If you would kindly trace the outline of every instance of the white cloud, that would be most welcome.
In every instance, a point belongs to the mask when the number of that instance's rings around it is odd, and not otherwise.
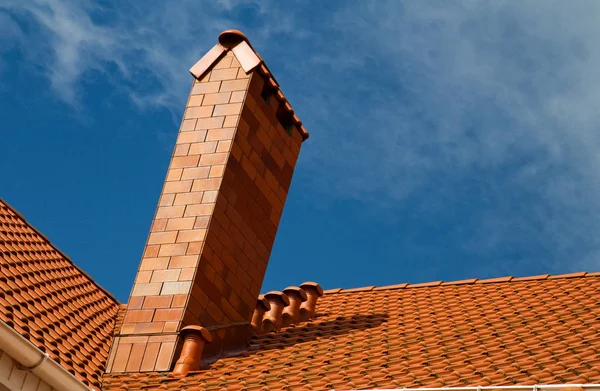
[[[140,4],[101,9],[93,2],[15,2],[3,7],[15,20],[29,16],[39,24],[38,45],[30,48],[29,60],[45,71],[59,97],[74,104],[82,93],[77,86],[92,71],[109,78],[115,77],[107,68],[119,69],[115,86],[141,107],[168,107],[177,119],[191,80],[186,70],[213,44],[219,31],[235,26],[244,30],[267,61],[313,137],[303,150],[304,178],[310,178],[315,188],[401,213],[420,213],[427,220],[458,224],[450,209],[460,210],[466,220],[464,229],[447,227],[469,254],[521,253],[520,257],[499,260],[498,270],[545,253],[549,270],[560,270],[568,256],[574,268],[596,267],[600,226],[600,181],[600,89],[596,86],[600,76],[600,26],[600,4],[593,1],[498,1],[488,2],[392,1],[300,4],[225,0],[210,4],[193,2]],[[13,28],[9,33],[16,37],[21,31]]]

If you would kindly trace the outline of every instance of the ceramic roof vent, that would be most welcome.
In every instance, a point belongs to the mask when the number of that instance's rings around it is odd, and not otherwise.
[[[211,333],[206,329],[200,326],[187,326],[182,329],[180,333],[183,339],[183,344],[180,356],[175,365],[173,372],[174,374],[184,376],[190,371],[199,369],[201,359],[205,344],[210,343],[212,339]]]
[[[272,291],[264,295],[264,296],[268,301],[270,305],[270,309],[265,315],[262,321],[262,332],[268,332],[272,331],[277,330],[281,327],[282,315],[285,306],[289,306],[290,302],[288,297],[285,293],[277,291]]]
[[[255,308],[251,322],[252,327],[257,334],[262,334],[262,322],[265,312],[271,309],[269,302],[264,296],[265,295],[260,295],[257,301],[256,308]]]
[[[307,298],[301,305],[299,310],[300,314],[300,321],[305,321],[309,320],[313,318],[315,314],[317,301],[323,294],[323,290],[319,284],[314,282],[305,282],[299,286],[306,292]]]
[[[283,292],[287,295],[290,301],[290,305],[284,308],[282,315],[282,327],[288,326],[292,324],[296,324],[300,319],[300,308],[303,302],[307,301],[307,295],[305,291],[301,288],[294,286],[286,287]]]

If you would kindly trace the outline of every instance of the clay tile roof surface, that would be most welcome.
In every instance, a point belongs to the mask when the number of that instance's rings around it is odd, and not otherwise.
[[[119,303],[50,243],[47,238],[26,222],[21,215],[0,198],[0,319],[6,323],[85,383],[92,386],[99,386],[108,354]]]
[[[468,386],[579,383],[600,383],[600,277],[584,274],[553,279],[548,276],[525,279],[466,280],[451,284],[404,284],[388,287],[330,291],[318,300],[316,319],[252,339],[250,349],[238,356],[223,358],[181,378],[164,373],[105,375],[102,390],[283,390],[367,389],[382,388]]]

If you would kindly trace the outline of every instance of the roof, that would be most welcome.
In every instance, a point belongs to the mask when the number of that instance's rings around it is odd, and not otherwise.
[[[55,247],[17,212],[0,198],[0,320],[6,323],[85,383],[94,386],[99,386],[107,357],[118,308],[117,300],[80,269],[65,255]]]
[[[223,358],[183,378],[164,373],[111,374],[104,377],[103,390],[135,390],[150,389],[173,390],[280,390],[360,389],[445,386],[584,383],[600,383],[600,273],[578,273],[570,275],[459,281],[448,283],[437,282],[433,283],[327,291],[317,304],[317,318],[307,323],[255,338],[251,342],[252,348],[236,357]]]

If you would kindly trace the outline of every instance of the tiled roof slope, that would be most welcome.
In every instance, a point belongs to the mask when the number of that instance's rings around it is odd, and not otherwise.
[[[0,318],[86,384],[98,387],[103,373],[119,303],[76,266],[18,213],[0,198]]]
[[[256,338],[252,342],[254,348],[241,356],[221,359],[202,371],[190,373],[181,379],[165,373],[140,373],[132,375],[105,375],[102,390],[306,390],[495,385],[570,383],[600,383],[600,276],[582,273],[556,277],[542,276],[520,279],[469,280],[452,283],[435,283],[340,291],[334,289],[320,299],[317,307],[318,317],[311,322]]]

